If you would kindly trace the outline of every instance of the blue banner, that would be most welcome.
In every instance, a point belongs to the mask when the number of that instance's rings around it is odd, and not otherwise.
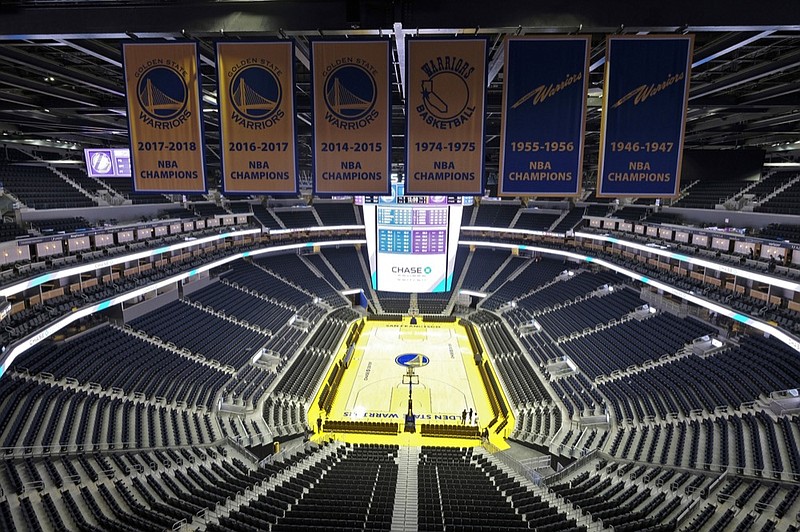
[[[655,36],[612,36],[607,39],[606,61],[598,177],[598,196],[674,197],[679,191],[680,175],[686,112],[694,36]]]
[[[506,39],[501,140],[499,196],[569,196],[579,194],[582,173],[583,147],[588,81],[588,57],[591,37],[526,37]]]

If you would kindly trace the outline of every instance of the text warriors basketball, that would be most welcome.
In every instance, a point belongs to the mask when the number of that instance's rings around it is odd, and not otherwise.
[[[437,129],[450,129],[457,128],[468,121],[473,115],[475,111],[475,105],[470,105],[471,98],[469,85],[467,81],[476,69],[467,61],[461,58],[449,56],[433,58],[422,65],[421,69],[425,75],[420,87],[423,103],[416,107],[416,112],[425,123]]]

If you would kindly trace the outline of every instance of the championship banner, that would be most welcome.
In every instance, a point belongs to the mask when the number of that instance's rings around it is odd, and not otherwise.
[[[483,192],[485,91],[487,78],[486,63],[488,41],[483,38],[436,39],[406,37],[406,111],[407,123],[406,146],[406,193],[414,195],[479,195]]]
[[[390,185],[391,142],[390,59],[389,39],[375,40],[312,40],[311,45],[313,132],[313,158],[314,190],[315,194],[338,195],[388,194]]]
[[[198,59],[196,43],[171,42],[167,43],[123,43],[123,56],[134,190],[140,192],[165,192],[169,193],[204,192],[206,188],[204,169],[203,120],[200,98]]]
[[[598,180],[598,196],[675,197],[679,190],[686,113],[693,47],[693,36],[613,36],[607,38],[605,81],[603,100]]]
[[[296,156],[293,63],[293,43],[289,41],[269,42],[217,42],[218,99],[220,110],[222,185],[225,193],[258,194],[298,194],[298,176]]]
[[[588,61],[591,38],[587,37],[523,37],[506,39],[505,55],[500,164],[499,196],[570,196],[579,194],[582,173],[583,149],[588,81]]]

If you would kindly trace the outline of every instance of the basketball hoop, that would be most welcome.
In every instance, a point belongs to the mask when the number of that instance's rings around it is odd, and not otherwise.
[[[409,366],[406,372],[402,377],[402,384],[404,385],[408,384],[410,386],[419,384],[419,375],[414,374],[414,367]]]

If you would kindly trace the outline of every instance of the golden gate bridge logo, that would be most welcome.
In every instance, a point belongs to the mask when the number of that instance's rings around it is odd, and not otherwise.
[[[142,110],[155,120],[168,121],[180,115],[186,107],[188,98],[188,89],[183,77],[175,70],[166,66],[156,66],[147,70],[140,78],[137,89],[137,97]]]
[[[377,86],[374,78],[370,72],[361,66],[353,64],[347,64],[338,67],[329,74],[325,83],[324,101],[328,111],[340,119],[347,121],[357,121],[370,114],[377,100]]]
[[[249,120],[256,121],[266,120],[275,114],[279,110],[282,96],[281,85],[275,74],[270,70],[259,65],[252,65],[238,71],[231,81],[230,88],[231,102],[236,112]]]

